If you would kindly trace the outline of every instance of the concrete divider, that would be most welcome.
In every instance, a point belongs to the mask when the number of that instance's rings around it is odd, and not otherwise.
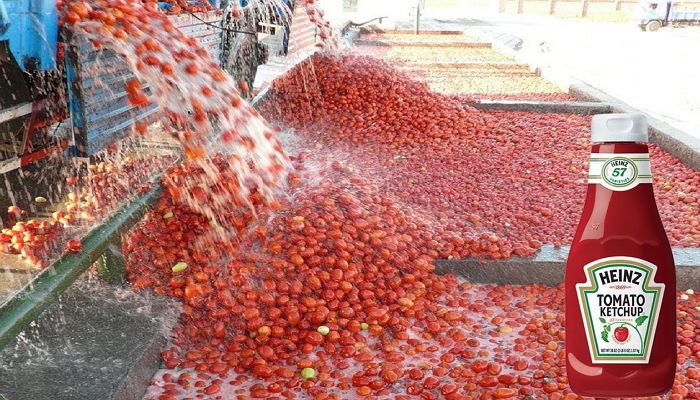
[[[696,137],[691,136],[685,132],[651,116],[647,115],[647,119],[649,124],[649,132],[650,142],[655,144],[671,154],[696,171],[700,171],[700,139]],[[622,113],[637,112],[641,111],[598,89],[581,81],[574,80],[570,86],[569,93],[579,99],[586,101],[598,101],[607,103],[611,105],[611,112]]]
[[[564,281],[565,265],[569,247],[556,248],[546,244],[534,258],[520,258],[516,257],[505,260],[480,261],[472,258],[459,260],[449,260],[443,259],[436,262],[437,267],[436,272],[440,274],[451,273],[462,277],[473,283],[526,285],[531,284],[543,284],[549,286],[556,286]],[[677,284],[677,289],[681,290],[692,289],[696,290],[700,288],[700,248],[674,248],[673,253],[676,264]]]
[[[463,102],[463,104],[482,110],[493,110],[518,111],[544,113],[558,113],[569,114],[592,115],[612,112],[612,105],[607,103],[585,102],[551,102],[529,101],[499,101],[483,100],[476,102]]]

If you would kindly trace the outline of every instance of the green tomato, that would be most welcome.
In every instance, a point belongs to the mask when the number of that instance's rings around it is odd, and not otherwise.
[[[165,219],[173,218],[174,216],[175,215],[171,212],[169,212],[163,215],[164,220]]]
[[[324,336],[329,334],[330,330],[331,329],[326,326],[322,326],[324,325],[317,327],[317,332]]]
[[[184,262],[177,262],[172,268],[172,272],[176,273],[181,272],[188,268],[188,264]]]
[[[301,377],[304,379],[308,379],[313,378],[316,376],[316,372],[315,369],[308,367],[307,368],[303,368],[300,373]]]
[[[369,324],[365,323],[367,322],[362,322],[360,326],[362,330],[367,330],[369,328]]]

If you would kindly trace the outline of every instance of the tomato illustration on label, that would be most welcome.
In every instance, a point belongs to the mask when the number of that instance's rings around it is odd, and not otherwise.
[[[622,344],[626,343],[628,341],[630,332],[630,327],[636,332],[638,337],[643,341],[642,335],[639,331],[638,328],[643,325],[648,318],[648,316],[640,316],[635,319],[635,325],[633,326],[627,323],[620,323],[618,324],[614,323],[606,324],[607,320],[604,318],[599,318],[600,322],[604,324],[601,334],[601,339],[605,342],[609,342],[609,333],[613,326],[617,326],[613,330],[613,337],[616,342]]]
[[[614,333],[615,338],[618,342],[625,343],[629,336],[629,331],[627,327],[621,326],[617,326],[619,327],[615,328]]]

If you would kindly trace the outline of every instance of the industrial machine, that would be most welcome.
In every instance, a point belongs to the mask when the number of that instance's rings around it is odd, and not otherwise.
[[[70,38],[70,30],[60,30],[55,0],[0,0],[0,228],[12,223],[12,217],[4,212],[10,205],[17,205],[35,215],[46,208],[34,202],[35,196],[43,196],[53,201],[60,201],[64,187],[55,183],[64,180],[63,171],[82,165],[83,161],[99,159],[110,152],[114,144],[130,135],[136,122],[148,124],[154,120],[158,105],[135,107],[129,104],[124,83],[134,76],[120,56],[107,48],[97,49],[83,38]],[[247,0],[239,0],[241,15],[235,19],[231,12],[221,12],[217,7],[227,7],[218,0],[209,0],[209,6],[194,0],[169,0],[157,3],[179,29],[188,36],[196,38],[234,79],[247,82],[252,89],[259,63],[264,63],[266,51],[260,42],[283,37],[269,34],[270,22],[261,20],[270,14],[257,13]],[[148,142],[140,150],[159,152],[172,150],[170,143]],[[202,12],[166,10],[174,4],[182,4],[189,2]],[[278,26],[283,19],[279,19],[275,32],[289,32],[290,26]],[[277,55],[280,50],[277,44],[288,45],[281,40],[271,40]],[[305,16],[301,9],[294,15]],[[144,91],[149,94],[149,87],[144,84]],[[310,42],[313,47],[315,35]]]
[[[56,61],[58,22],[55,7],[53,1],[0,0],[0,174],[10,171],[67,148],[70,143],[66,140],[51,136],[56,124],[68,116],[63,65]]]
[[[670,1],[648,0],[641,0],[638,4],[634,19],[641,29],[648,32],[657,32],[661,27],[668,26],[678,26],[695,25],[700,24],[700,1]]]
[[[57,57],[61,44],[55,0],[0,0],[0,175],[28,165],[56,153],[62,152],[69,157],[89,157],[130,134],[132,123],[149,118],[156,110],[156,106],[136,108],[128,104],[124,84],[133,75],[115,52],[102,49],[98,51],[87,41],[64,49],[64,57]],[[257,39],[258,21],[248,12],[241,19],[216,11],[194,13],[184,12],[169,16],[177,27],[187,35],[197,38],[234,78],[247,81],[252,86],[258,64],[264,61],[264,51]],[[220,6],[219,0],[209,0],[214,7]],[[158,3],[161,8],[172,7],[167,3]],[[243,6],[247,0],[240,0]]]

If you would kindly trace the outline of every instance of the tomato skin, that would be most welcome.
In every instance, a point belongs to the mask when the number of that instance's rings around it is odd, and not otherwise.
[[[68,4],[69,10],[77,15],[81,19],[87,18],[91,10],[90,6],[86,3],[81,1],[73,1]]]
[[[210,395],[214,394],[219,393],[221,389],[220,385],[216,384],[212,384],[212,385],[207,386],[204,391],[205,394]]]
[[[80,241],[74,240],[70,240],[66,243],[66,247],[67,251],[72,252],[80,252],[82,249],[82,244]]]
[[[250,91],[248,83],[245,81],[239,81],[238,83],[238,87],[240,91],[242,94],[246,94]]]
[[[62,20],[70,24],[73,24],[80,21],[82,19],[79,14],[73,11],[69,11],[64,14],[64,15]]]
[[[190,63],[185,66],[185,71],[187,74],[194,75],[198,73],[199,72],[199,68],[196,64],[192,63]]]
[[[493,396],[496,399],[505,399],[512,398],[516,396],[517,396],[518,392],[516,389],[510,388],[499,388],[494,391]]]

